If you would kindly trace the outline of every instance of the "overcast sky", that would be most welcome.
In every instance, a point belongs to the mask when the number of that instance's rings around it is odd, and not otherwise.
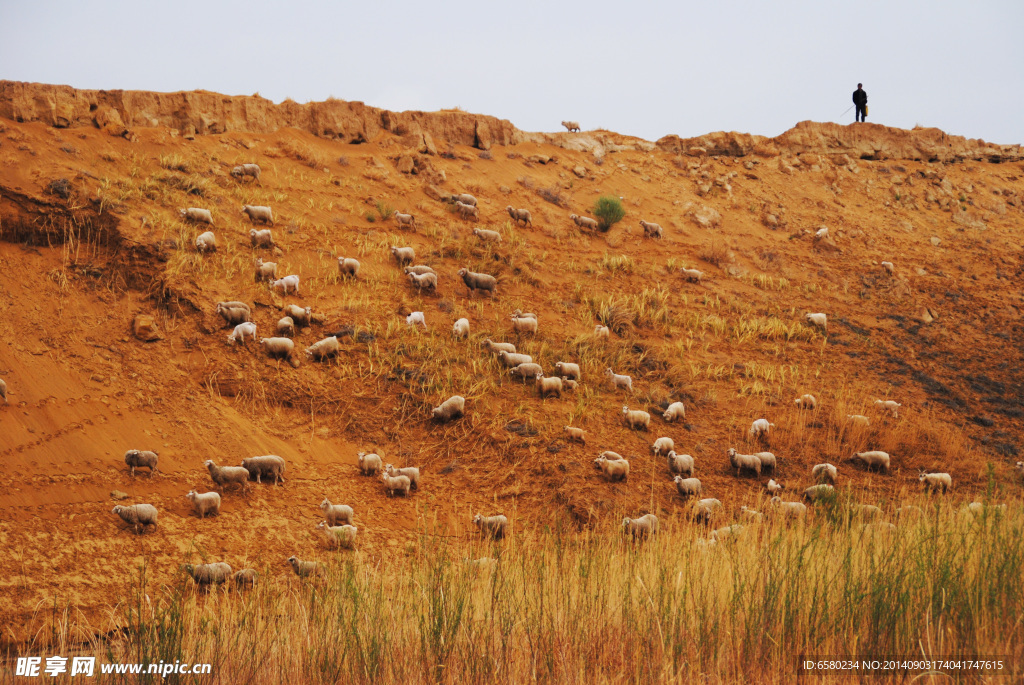
[[[851,94],[860,80],[869,94],[869,121],[900,127],[936,126],[950,133],[1001,143],[1024,143],[1024,1],[759,0],[539,2],[310,1],[272,2],[265,0],[195,2],[0,0],[0,79],[66,84],[81,88],[169,91],[199,89],[305,102],[331,96],[395,110],[459,108],[506,118],[523,130],[555,131],[563,119],[579,120],[584,129],[604,128],[653,140],[670,133],[689,137],[721,129],[775,136],[802,120],[853,122]]]

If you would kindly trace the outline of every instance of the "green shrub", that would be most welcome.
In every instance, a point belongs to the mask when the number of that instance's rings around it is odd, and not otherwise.
[[[614,196],[600,196],[595,204],[592,211],[599,223],[599,231],[606,232],[616,223],[622,220],[625,215],[625,210],[620,199]]]

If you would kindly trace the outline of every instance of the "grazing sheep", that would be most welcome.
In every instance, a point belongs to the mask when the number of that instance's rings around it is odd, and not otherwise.
[[[232,569],[229,564],[223,562],[211,563],[193,565],[184,563],[183,568],[198,586],[202,587],[206,587],[212,584],[221,584],[226,582],[232,575]]]
[[[251,311],[247,305],[239,306],[228,306],[233,303],[218,303],[216,311],[225,321],[227,325],[234,327],[242,323],[251,322]]]
[[[502,242],[502,237],[500,233],[496,231],[478,228],[474,228],[472,233],[485,242]]]
[[[828,484],[819,484],[808,487],[804,490],[802,495],[803,499],[813,503],[814,502],[834,496],[835,490],[833,486]]]
[[[876,519],[881,517],[882,511],[878,506],[858,503],[851,506],[851,514],[859,518]]]
[[[535,378],[538,373],[544,374],[541,365],[531,362],[518,365],[509,370],[510,375],[515,377],[516,376],[524,380]]]
[[[411,481],[407,476],[401,475],[393,477],[388,475],[386,472],[381,472],[380,476],[381,480],[385,485],[386,493],[391,497],[398,495],[408,496],[411,485]]]
[[[495,293],[497,282],[493,276],[487,274],[471,272],[466,268],[461,268],[457,273],[463,280],[467,288],[467,297],[471,297],[474,291],[479,290],[488,292],[492,298]]]
[[[358,278],[358,273],[361,265],[359,261],[353,258],[338,257],[337,260],[340,278],[352,277],[354,279]]]
[[[404,214],[395,209],[392,215],[395,219],[398,225],[402,227],[408,226],[414,228],[416,227],[414,214]]]
[[[578,381],[563,376],[562,379],[563,386],[566,390],[574,392],[577,390],[579,384]]]
[[[815,238],[821,240],[819,239],[824,239],[829,237],[829,232],[827,227],[823,226],[815,232]]]
[[[720,542],[727,539],[737,537],[744,530],[744,526],[741,524],[732,524],[715,530],[711,532],[712,539],[718,540]]]
[[[259,342],[264,348],[267,354],[270,358],[292,360],[294,353],[294,343],[291,339],[283,337],[273,337],[271,338],[260,338]]]
[[[866,428],[870,426],[870,421],[869,417],[863,415],[849,414],[846,416],[848,422],[859,428]]]
[[[381,457],[375,453],[358,452],[358,461],[359,467],[363,475],[373,475],[383,470],[383,463]]]
[[[399,266],[404,266],[412,263],[415,259],[415,250],[411,247],[399,247],[393,245],[389,247],[392,254]]]
[[[759,477],[761,473],[762,463],[758,456],[738,453],[734,448],[730,448],[727,452],[731,464],[733,468],[737,469],[737,476],[741,475],[744,470],[752,472]]]
[[[294,556],[290,556],[287,560],[296,575],[301,578],[307,578],[313,576],[324,576],[326,572],[322,563],[302,560]]]
[[[282,313],[286,316],[291,318],[296,326],[307,327],[312,323],[312,312],[310,307],[303,308],[293,304],[289,304],[282,309]]]
[[[424,330],[427,330],[427,325],[425,321],[425,317],[423,311],[417,311],[409,314],[406,318],[406,322],[408,326],[412,326],[421,325]]]
[[[330,359],[336,356],[341,351],[337,336],[329,336],[306,348],[305,353],[309,359],[317,361],[322,361]]]
[[[779,494],[784,490],[784,485],[777,482],[773,479],[770,479],[766,486],[766,489],[769,494],[774,496]]]
[[[694,520],[709,523],[717,514],[722,508],[722,504],[717,498],[706,498],[695,502],[692,509],[692,513]]]
[[[270,207],[264,206],[243,205],[241,212],[250,218],[250,222],[254,224],[258,221],[274,227],[274,218]]]
[[[890,470],[890,455],[882,451],[864,451],[866,452],[856,453],[850,458],[850,462],[859,461],[863,463],[867,469],[875,469],[887,472]]]
[[[262,477],[274,478],[275,486],[285,481],[283,474],[286,469],[286,462],[282,457],[275,455],[264,455],[262,456],[251,457],[242,460],[241,465],[245,470],[261,484]]]
[[[898,418],[898,409],[903,405],[892,400],[875,400],[874,405],[876,408],[890,412],[893,419]]]
[[[816,398],[810,394],[805,394],[794,400],[795,405],[800,409],[815,410],[817,406]]]
[[[639,224],[643,229],[645,237],[654,238],[663,238],[663,229],[659,224],[647,222],[640,219]]]
[[[774,472],[776,468],[777,462],[776,456],[770,452],[758,452],[753,455],[761,461],[762,471],[763,473],[769,471]]]
[[[607,340],[610,336],[610,329],[606,326],[599,324],[595,326],[594,334],[597,338],[601,338]]]
[[[562,430],[567,434],[570,441],[578,442],[582,444],[586,444],[585,432],[581,428],[569,426],[564,426]]]
[[[209,209],[196,208],[178,209],[178,211],[180,216],[183,220],[195,223],[205,223],[211,225],[213,225],[212,215]]]
[[[407,266],[403,268],[404,274],[414,273],[418,275],[422,275],[428,273],[436,273],[432,267],[425,265],[415,265],[413,266]]]
[[[838,472],[836,467],[830,463],[823,463],[813,466],[811,474],[813,480],[818,483],[827,483],[833,485],[835,484],[838,476]]]
[[[656,456],[666,456],[674,450],[674,442],[672,438],[668,437],[658,437],[651,446],[652,453]]]
[[[538,317],[535,313],[529,312],[524,313],[521,308],[517,308],[511,313],[511,317],[516,318],[531,318],[538,321]]]
[[[685,419],[685,407],[683,402],[676,401],[670,404],[669,406],[663,414],[663,419],[667,422],[672,422],[678,419]]]
[[[495,540],[500,540],[504,538],[507,532],[508,524],[508,520],[506,516],[502,515],[489,516],[485,517],[478,513],[473,517],[472,522],[478,529],[482,536]]]
[[[629,464],[628,460],[622,459],[607,459],[603,454],[593,461],[595,466],[600,469],[607,480],[612,481],[627,481],[629,473]]]
[[[748,521],[752,523],[761,523],[763,519],[763,515],[755,509],[749,508],[745,505],[740,507],[740,515]]]
[[[120,505],[113,507],[112,513],[117,515],[126,523],[133,526],[136,532],[141,534],[145,530],[146,526],[151,525],[155,528],[157,527],[157,511],[156,507],[150,504],[136,504],[125,506]]]
[[[611,368],[606,368],[606,375],[611,381],[614,387],[632,391],[632,376],[615,374]]]
[[[535,384],[537,388],[539,396],[543,399],[551,395],[561,398],[562,392],[562,380],[558,377],[551,377],[545,378],[542,372],[538,372],[535,376]]]
[[[0,379],[0,398],[1,396],[6,404],[10,404],[7,397],[7,386],[6,382],[2,379]]]
[[[193,489],[185,495],[192,503],[195,512],[202,520],[207,514],[220,515],[221,497],[219,493],[215,492],[198,493]]]
[[[244,322],[235,326],[232,333],[226,337],[229,344],[237,342],[244,345],[247,339],[255,341],[256,337],[257,327],[255,323],[251,322]]]
[[[235,572],[233,575],[233,580],[237,588],[251,588],[255,585],[258,575],[255,569],[247,568]]]
[[[681,497],[686,498],[698,496],[702,493],[702,485],[700,480],[692,477],[683,479],[682,475],[678,475],[673,478],[678,493]]]
[[[290,317],[285,316],[278,320],[276,327],[277,336],[294,337],[296,330],[295,321]]]
[[[453,336],[457,338],[467,338],[470,334],[470,321],[466,318],[459,318],[453,325]]]
[[[468,205],[474,206],[474,207],[478,205],[478,201],[473,195],[466,193],[462,193],[460,194],[453,194],[448,197],[448,201],[453,203],[458,202]]]
[[[272,290],[280,290],[286,297],[291,292],[295,294],[299,294],[299,285],[300,279],[299,275],[293,274],[271,282],[271,286]]]
[[[635,519],[627,517],[623,519],[622,525],[623,533],[631,535],[634,540],[642,539],[646,539],[658,533],[659,527],[659,522],[657,517],[653,514],[647,514],[639,518]]]
[[[692,476],[695,466],[695,461],[691,454],[677,454],[674,450],[668,452],[666,457],[670,473],[688,476]]]
[[[747,435],[751,438],[761,438],[766,437],[771,429],[775,427],[775,424],[769,423],[767,419],[762,418],[753,421]]]
[[[564,378],[567,377],[577,381],[581,379],[581,374],[579,364],[573,363],[557,362],[555,365],[557,375]]]
[[[327,520],[328,525],[335,526],[341,523],[348,524],[352,524],[354,515],[353,508],[348,505],[334,504],[326,497],[319,506],[320,509]]]
[[[436,293],[437,279],[436,274],[430,273],[419,275],[410,272],[407,276],[411,285],[418,289],[421,293],[425,289]]]
[[[238,484],[245,494],[250,475],[248,470],[243,467],[225,466],[218,466],[211,460],[205,460],[204,465],[208,468],[212,480],[216,486],[222,489],[230,484]]]
[[[690,282],[700,284],[705,274],[701,271],[697,269],[683,268],[681,272],[685,279]]]
[[[640,430],[638,429],[648,430],[650,421],[650,413],[639,410],[629,410],[627,405],[623,405],[622,410],[623,420],[626,426],[634,430]]]
[[[818,327],[827,332],[827,318],[825,313],[808,313],[805,318],[809,324]]]
[[[510,216],[516,223],[523,222],[524,226],[528,225],[532,226],[531,212],[527,209],[516,209],[511,206],[507,206],[506,209]]]
[[[230,172],[231,176],[241,181],[246,176],[253,178],[256,182],[260,182],[261,169],[258,164],[248,163],[234,167]]]
[[[920,473],[919,480],[923,485],[925,492],[933,492],[941,488],[942,492],[946,493],[948,489],[952,489],[952,479],[950,474],[946,473]]]
[[[564,127],[570,132],[580,132],[580,126],[578,122],[572,121],[562,121],[561,124]]]
[[[891,275],[895,273],[895,268],[892,262],[886,261],[882,261],[881,266]]]
[[[494,354],[496,355],[502,352],[516,353],[516,346],[512,343],[496,343],[487,338],[482,341],[481,346],[486,347]]]
[[[151,475],[157,470],[158,457],[158,453],[151,451],[129,450],[124,454],[124,460],[127,466],[130,467],[130,474],[134,477],[136,468],[145,467],[149,469]]]
[[[356,537],[358,530],[356,526],[348,524],[337,526],[330,525],[327,521],[321,521],[316,527],[318,531],[322,531],[330,548],[338,548],[353,549]]]
[[[479,210],[476,206],[463,203],[457,200],[454,204],[456,212],[464,219],[471,218],[477,219],[479,215]]]
[[[411,467],[395,468],[391,463],[385,464],[384,471],[388,476],[393,477],[404,476],[408,478],[410,482],[410,488],[414,490],[419,490],[420,470],[416,467]]]
[[[796,518],[805,516],[807,512],[807,506],[800,502],[785,502],[778,496],[773,496],[770,501],[771,509],[772,513],[778,513],[784,516]]]
[[[518,334],[526,332],[536,335],[538,328],[538,319],[526,317],[521,318],[515,317],[511,317],[512,326],[513,330]]]
[[[506,367],[511,368],[521,364],[530,363],[533,361],[531,356],[526,354],[505,352],[501,351],[497,356]]]
[[[579,227],[594,230],[598,230],[598,222],[592,218],[571,214],[569,218]]]
[[[209,230],[199,235],[195,241],[196,250],[201,253],[214,252],[217,250],[217,244],[215,234]]]
[[[275,244],[271,229],[263,229],[261,230],[253,229],[249,231],[251,247],[270,248],[275,246]]]
[[[619,454],[613,451],[607,450],[599,454],[598,457],[602,457],[608,460],[614,461],[617,460],[623,460],[624,458]]]
[[[465,404],[465,399],[463,396],[455,395],[446,400],[440,405],[432,409],[432,418],[440,423],[446,423],[464,416]]]
[[[980,516],[998,516],[1006,514],[1007,508],[1007,504],[994,504],[986,505],[981,502],[975,501],[962,507],[960,514],[970,514],[975,517]]]

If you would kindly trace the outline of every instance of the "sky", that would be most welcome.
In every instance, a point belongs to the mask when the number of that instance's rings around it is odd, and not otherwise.
[[[454,107],[508,119],[529,132],[561,130],[560,120],[577,120],[585,130],[603,128],[652,140],[673,133],[687,138],[722,129],[774,136],[805,120],[853,123],[852,92],[861,81],[869,97],[869,121],[904,128],[920,125],[1002,144],[1024,143],[1024,3],[1020,0],[959,1],[847,0],[745,0],[578,2],[351,1],[187,0],[165,4],[144,0],[0,0],[0,79],[61,84],[90,89],[203,90],[303,102],[335,97],[394,110],[434,110]]]

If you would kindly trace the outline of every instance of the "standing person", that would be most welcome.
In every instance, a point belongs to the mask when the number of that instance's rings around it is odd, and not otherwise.
[[[867,113],[867,93],[863,89],[863,84],[858,83],[857,88],[853,93],[853,102],[856,108],[856,121],[863,122],[865,121]]]

